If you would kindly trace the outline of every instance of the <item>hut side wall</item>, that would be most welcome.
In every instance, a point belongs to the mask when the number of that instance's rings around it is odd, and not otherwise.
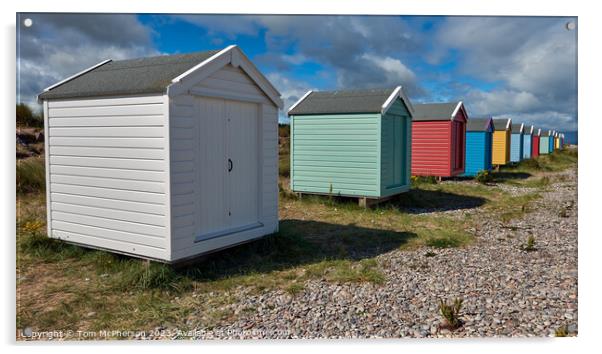
[[[531,153],[531,157],[538,157],[540,153],[540,136],[533,135],[532,139],[532,143],[531,145],[532,149]]]
[[[493,131],[492,158],[492,165],[506,165],[509,161],[509,157],[510,151],[509,147],[510,143],[510,136],[509,132],[505,131]]]
[[[471,131],[466,133],[466,167],[464,175],[467,176],[475,176],[479,171],[491,169],[491,132],[473,132]]]
[[[451,121],[414,121],[412,124],[412,146],[411,171],[412,175],[421,176],[439,176],[443,177],[451,175]]]
[[[510,161],[513,162],[518,162],[522,159],[523,151],[523,134],[518,133],[514,133],[511,135],[510,154]]]
[[[541,137],[540,138],[540,146],[539,153],[542,154],[548,154],[550,151],[550,146],[549,137],[543,136]]]
[[[49,236],[92,247],[105,248],[119,252],[166,260],[169,256],[169,216],[168,197],[169,149],[164,96],[146,96],[96,99],[56,100],[45,102],[45,117],[48,130],[48,147],[46,157],[49,164],[48,186]]]
[[[333,114],[331,115],[313,115],[291,116],[291,189],[296,192],[326,194],[330,193],[351,196],[380,197],[380,177],[381,121],[380,114]]]

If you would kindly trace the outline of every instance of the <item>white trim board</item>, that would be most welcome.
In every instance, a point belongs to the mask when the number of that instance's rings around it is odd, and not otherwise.
[[[42,93],[50,90],[63,84],[76,78],[105,64],[112,61],[112,59],[107,59],[75,74],[48,87],[44,89]],[[40,102],[39,95],[37,97],[38,102]]]
[[[291,111],[297,106],[310,95],[313,91],[314,90],[310,90],[307,92],[298,100],[292,105],[290,107],[286,113],[290,115],[290,111]]]
[[[185,83],[187,78],[193,76],[197,77],[202,76],[207,76],[228,64],[238,67],[245,72],[262,91],[278,108],[282,108],[283,104],[280,94],[277,90],[262,73],[258,71],[254,65],[236,45],[230,45],[224,49],[185,72],[173,79],[171,84],[167,88],[167,92],[170,97],[172,93],[177,93],[188,90],[189,83]],[[218,63],[221,59],[222,63]],[[207,70],[206,74],[203,70]],[[215,63],[217,65],[210,65]]]

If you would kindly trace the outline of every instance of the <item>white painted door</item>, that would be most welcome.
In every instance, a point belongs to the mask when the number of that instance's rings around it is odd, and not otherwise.
[[[198,153],[199,207],[199,222],[196,234],[196,241],[217,237],[241,230],[258,226],[259,222],[258,212],[259,182],[258,168],[259,162],[258,119],[257,105],[248,103],[209,98],[199,98],[199,149]]]
[[[226,101],[226,107],[229,165],[229,208],[230,224],[233,228],[251,226],[258,222],[258,120],[257,104]]]

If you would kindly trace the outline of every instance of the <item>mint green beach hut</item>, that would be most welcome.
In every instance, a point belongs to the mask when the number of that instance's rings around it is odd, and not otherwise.
[[[411,148],[411,136],[413,108],[402,87],[395,88],[329,91],[309,91],[288,110],[291,125],[290,180],[292,191],[302,194],[318,194],[347,196],[360,198],[360,203],[365,205],[410,190]]]

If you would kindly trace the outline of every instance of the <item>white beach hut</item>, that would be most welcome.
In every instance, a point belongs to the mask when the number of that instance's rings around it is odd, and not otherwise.
[[[222,50],[117,61],[106,60],[46,89],[37,99],[43,103],[46,135],[48,236],[85,246],[168,262],[175,262],[252,240],[278,231],[277,142],[278,109],[282,107],[281,95],[235,45]]]

